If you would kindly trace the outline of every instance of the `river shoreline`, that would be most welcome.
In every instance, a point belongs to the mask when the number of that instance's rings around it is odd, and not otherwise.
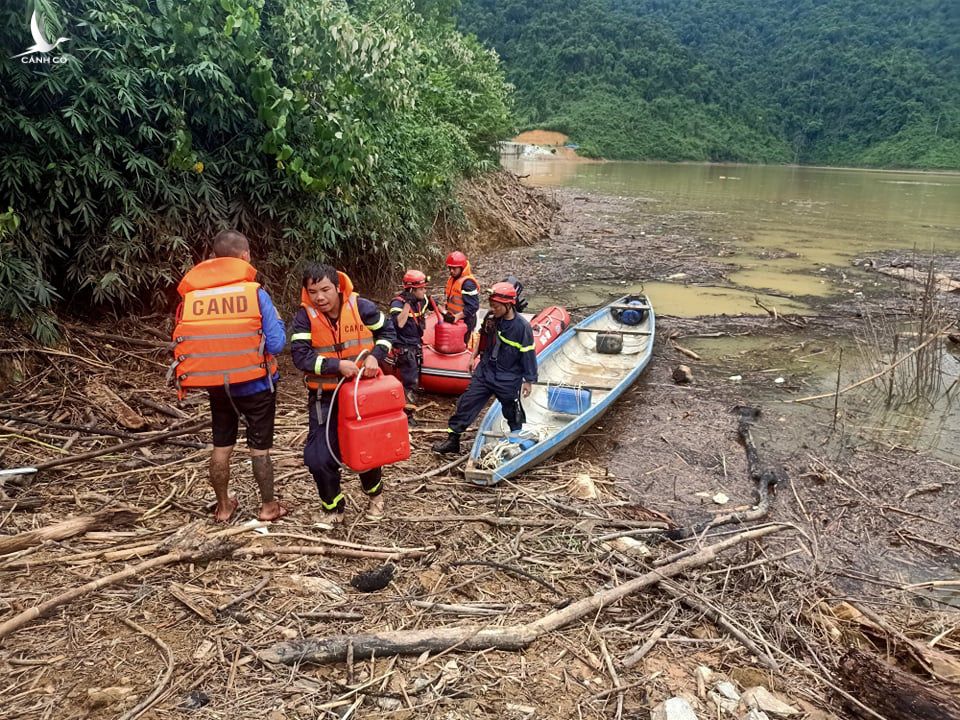
[[[90,718],[116,717],[148,694],[164,662],[149,640],[116,620],[126,616],[163,639],[178,670],[161,693],[156,716],[180,715],[195,702],[207,717],[316,718],[320,707],[353,711],[354,717],[549,718],[645,717],[663,699],[684,696],[704,719],[719,712],[709,693],[718,678],[730,680],[738,693],[762,685],[812,719],[854,718],[849,699],[861,691],[840,669],[847,651],[855,646],[910,668],[918,644],[937,654],[939,677],[951,673],[959,648],[955,589],[921,584],[955,576],[960,468],[903,444],[876,442],[852,393],[811,403],[786,403],[817,392],[821,376],[806,365],[829,356],[837,341],[863,323],[863,302],[844,292],[803,318],[789,313],[684,318],[659,307],[655,357],[637,385],[578,443],[524,477],[486,491],[472,487],[428,450],[454,406],[450,398],[424,398],[412,436],[414,455],[385,471],[388,516],[379,523],[366,520],[356,479],[347,475],[348,523],[329,529],[299,455],[306,430],[305,393],[286,355],[282,356],[274,460],[280,494],[293,512],[262,534],[236,535],[245,550],[230,558],[158,568],[69,604],[28,630],[4,639],[0,667],[13,678],[44,663],[36,691],[61,697],[61,705]],[[0,560],[2,621],[48,597],[152,556],[147,543],[168,542],[189,522],[208,534],[207,450],[158,444],[4,484],[3,533],[10,535],[121,504],[135,509],[137,524],[40,545]],[[517,270],[535,297],[559,296],[584,281],[607,287],[683,272],[701,283],[719,282],[728,268],[694,214],[662,212],[640,200],[569,191],[547,191],[547,202],[559,208],[550,237],[517,245],[477,246],[472,258],[482,280]],[[19,379],[0,391],[0,411],[84,427],[116,425],[113,406],[91,400],[96,383],[107,385],[155,429],[206,417],[205,398],[195,393],[178,407],[164,381],[166,316],[91,325],[72,324],[56,354],[14,336],[3,339],[4,361],[20,363]],[[780,478],[761,523],[781,523],[783,532],[748,544],[677,580],[679,591],[653,587],[612,604],[596,616],[541,637],[525,651],[435,652],[416,656],[277,667],[261,658],[279,643],[313,637],[534,622],[568,601],[583,598],[746,529],[740,521],[683,535],[725,515],[751,513],[759,501],[734,410],[745,405],[761,409],[751,431],[761,465]],[[115,440],[7,420],[3,466],[17,466],[111,445]],[[390,548],[426,548],[422,557],[395,558],[396,574],[387,589],[366,595],[349,588],[357,571],[377,568]],[[244,453],[236,453],[232,471],[243,523],[256,511],[257,494]],[[871,291],[884,314],[911,313],[916,301],[886,280]],[[21,690],[8,706],[17,717],[39,718],[35,696]],[[678,386],[671,375],[678,363],[690,366],[694,383]],[[307,554],[302,548],[344,547],[360,556]],[[659,635],[641,661],[624,665],[652,635]],[[269,548],[295,544],[302,549],[271,558]],[[882,615],[882,626],[851,611],[851,607]],[[614,251],[625,239],[637,244],[635,256]],[[714,680],[697,680],[701,665],[715,671]],[[742,720],[745,708],[723,716]],[[573,307],[575,319],[591,308]]]

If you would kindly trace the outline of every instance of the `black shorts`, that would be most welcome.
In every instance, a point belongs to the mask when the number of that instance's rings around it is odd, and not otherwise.
[[[269,389],[247,396],[230,398],[223,388],[210,388],[209,399],[212,421],[213,443],[215,447],[228,447],[236,444],[239,422],[237,411],[243,414],[246,426],[246,440],[248,448],[256,450],[269,450],[273,444],[276,403],[276,392]]]

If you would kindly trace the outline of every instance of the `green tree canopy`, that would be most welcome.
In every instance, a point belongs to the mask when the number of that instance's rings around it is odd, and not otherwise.
[[[49,330],[50,317],[40,311],[58,298],[75,306],[131,309],[166,302],[182,271],[205,253],[207,240],[222,227],[235,226],[250,236],[267,272],[288,268],[311,256],[387,273],[417,248],[440,206],[450,201],[452,184],[459,177],[492,164],[494,141],[510,131],[507,88],[495,55],[453,28],[448,5],[419,2],[427,16],[415,12],[413,0],[83,0],[38,0],[34,3],[8,3],[0,13],[0,36],[6,57],[0,65],[0,196],[11,215],[0,233],[0,315],[33,319],[34,332]],[[48,37],[70,38],[47,56],[64,62],[42,64],[8,57],[29,47],[29,19],[36,10]]]
[[[784,162],[960,169],[960,9],[955,0],[922,0],[906,3],[889,0],[587,0],[575,3],[546,0],[462,0],[460,27],[477,35],[501,54],[510,80],[517,86],[517,112],[524,125],[565,131],[589,153],[607,158]]]

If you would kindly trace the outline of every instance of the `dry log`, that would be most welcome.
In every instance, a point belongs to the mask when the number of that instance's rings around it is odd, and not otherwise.
[[[140,439],[93,451],[49,461],[35,466],[36,470],[40,471],[84,461],[90,459],[163,441],[170,438],[194,433],[208,426],[208,421],[204,420],[187,425],[176,427],[164,432],[144,436]]]
[[[92,380],[86,384],[85,395],[97,407],[110,410],[118,422],[128,429],[136,431],[149,428],[147,421],[142,416],[127,405],[125,401],[121,398],[108,387],[98,380]]]
[[[221,538],[209,539],[203,538],[198,546],[180,549],[126,568],[121,571],[96,579],[81,586],[67,591],[20,613],[0,624],[0,639],[15,632],[24,626],[57,608],[94,591],[139,575],[153,568],[181,562],[199,562],[229,556],[238,546],[238,542]]]
[[[698,361],[702,360],[702,357],[698,353],[680,345],[676,342],[672,342],[672,345],[675,350],[685,356]]]
[[[957,696],[883,661],[871,654],[857,650],[852,650],[845,655],[840,664],[840,673],[848,690],[862,702],[889,720],[960,720],[960,700]]]
[[[89,425],[80,425],[61,423],[35,418],[25,417],[8,413],[0,413],[0,419],[41,426],[57,430],[73,431],[93,435],[99,435],[124,438],[143,438],[142,434],[105,428]],[[203,449],[206,445],[197,442],[170,440],[167,444],[197,449]],[[186,414],[182,414],[182,418],[190,418]]]
[[[343,661],[351,647],[355,659],[367,659],[374,655],[418,655],[424,652],[460,651],[469,652],[491,649],[510,650],[524,649],[542,635],[559,629],[584,617],[595,615],[605,607],[661,580],[710,563],[723,551],[747,541],[786,529],[782,524],[743,532],[707,547],[695,554],[659,568],[618,586],[598,592],[527,624],[501,627],[471,626],[445,627],[421,630],[387,632],[376,634],[342,635],[325,638],[309,638],[278,644],[258,654],[264,662],[292,664],[306,661],[315,662]]]
[[[178,408],[154,401],[147,397],[138,395],[134,398],[138,404],[151,409],[175,419],[187,419],[191,416]]]
[[[10,536],[0,537],[0,556],[16,552],[49,541],[60,541],[93,530],[106,528],[127,526],[133,523],[139,515],[127,507],[100,511],[94,514],[75,517],[40,529],[23,532]]]

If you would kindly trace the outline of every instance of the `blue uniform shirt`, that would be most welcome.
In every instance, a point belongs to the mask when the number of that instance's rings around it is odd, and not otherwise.
[[[495,376],[511,380],[521,377],[524,382],[536,382],[538,374],[536,355],[532,329],[528,321],[519,314],[515,314],[513,319],[491,319],[492,326],[485,349],[481,357],[480,369],[493,372]]]
[[[422,344],[422,337],[425,324],[425,316],[428,305],[428,298],[421,301],[414,299],[411,305],[411,310],[404,326],[400,327],[397,321],[406,301],[401,297],[396,297],[391,301],[390,310],[392,321],[397,337],[397,346],[419,348]],[[415,318],[415,314],[420,316]]]
[[[476,318],[479,308],[479,289],[477,283],[472,279],[467,278],[463,283],[461,290],[462,300],[464,305],[463,314],[463,318],[468,328],[472,329],[476,327]]]
[[[265,352],[277,357],[283,350],[286,343],[286,333],[285,326],[268,293],[262,288],[258,288],[257,292],[265,343]],[[267,377],[230,385],[230,394],[234,397],[245,397],[271,388],[271,384]],[[272,381],[275,386],[279,379],[279,371],[273,375]]]

